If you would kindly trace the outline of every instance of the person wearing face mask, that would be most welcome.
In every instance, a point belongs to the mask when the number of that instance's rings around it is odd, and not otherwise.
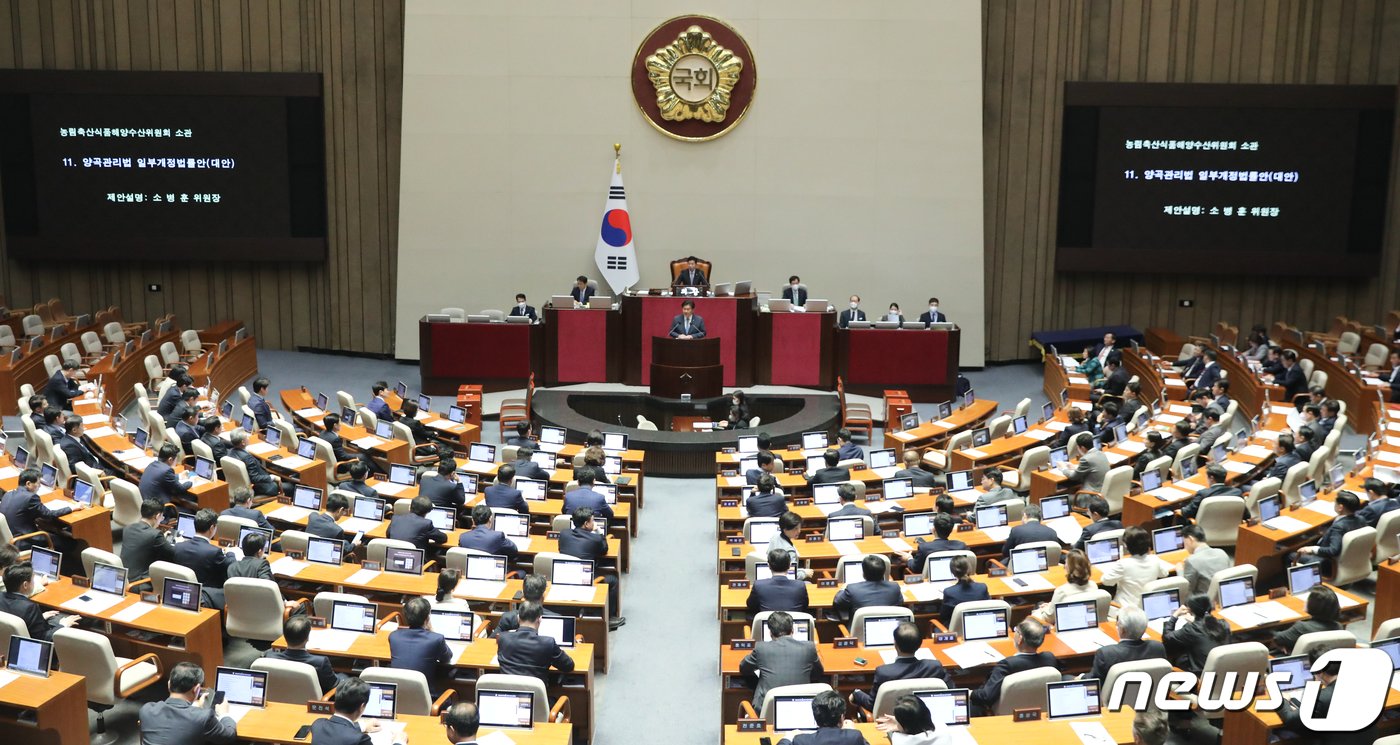
[[[515,297],[516,304],[509,312],[509,316],[521,316],[528,317],[532,323],[538,322],[538,316],[535,308],[526,303],[526,295],[523,293],[517,293]]]
[[[928,310],[920,316],[919,321],[925,324],[925,328],[929,328],[934,323],[944,323],[948,322],[947,316],[939,310],[939,300],[935,297],[931,297],[928,302]]]
[[[743,429],[749,426],[750,413],[747,398],[743,391],[735,390],[730,397],[730,407],[726,418],[716,423],[718,427],[724,429]]]
[[[887,314],[883,316],[880,320],[888,322],[897,322],[902,324],[905,320],[897,303],[891,303]]]
[[[789,286],[782,291],[782,299],[790,301],[793,306],[805,306],[808,297],[808,293],[806,289],[801,287],[801,279],[796,275],[789,277]]]
[[[841,312],[838,318],[838,328],[848,328],[851,321],[866,321],[867,319],[865,312],[859,309],[860,297],[856,295],[850,296],[849,309]]]

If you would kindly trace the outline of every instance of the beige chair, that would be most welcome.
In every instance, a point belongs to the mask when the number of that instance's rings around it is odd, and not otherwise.
[[[286,420],[274,418],[269,424],[280,432],[281,447],[286,450],[293,452],[297,451],[297,446],[300,436],[291,423]]]
[[[1343,536],[1340,554],[1336,558],[1334,565],[1334,575],[1330,583],[1337,586],[1346,586],[1369,577],[1373,570],[1372,555],[1377,533],[1376,529],[1368,526],[1350,531]]]
[[[990,439],[995,440],[1001,438],[1009,431],[1012,421],[1012,417],[1003,413],[991,419],[988,424]]]
[[[71,362],[83,366],[84,361],[81,353],[76,344],[69,342],[61,345],[59,355],[62,362]]]
[[[282,552],[301,552],[304,556],[309,542],[310,534],[304,531],[288,529],[282,532],[278,535],[280,542]]]
[[[112,321],[104,325],[103,330],[103,336],[108,344],[115,346],[124,345],[127,340],[125,332],[120,322]]]
[[[1213,496],[1202,501],[1196,519],[1197,523],[1206,534],[1206,542],[1217,547],[1234,546],[1237,542],[1239,528],[1245,514],[1245,503],[1243,498],[1238,496]]]
[[[1006,508],[1009,522],[1015,524],[1023,519],[1025,506],[1025,497],[1017,497],[1009,498],[995,503],[991,506],[1002,506]]]
[[[1369,347],[1362,363],[1363,368],[1370,370],[1378,370],[1387,362],[1389,351],[1386,345],[1378,343],[1372,343]]]
[[[176,563],[164,561],[154,561],[148,568],[154,591],[158,595],[163,597],[163,589],[164,581],[169,578],[191,582],[199,582],[198,577],[192,568]]]
[[[1003,472],[1003,485],[1023,494],[1030,492],[1031,474],[1038,469],[1049,464],[1050,454],[1050,447],[1041,445],[1031,448],[1024,453],[1016,470]]]
[[[359,419],[359,425],[373,435],[377,427],[377,416],[366,407],[358,407]]]
[[[353,397],[349,392],[342,390],[336,390],[336,398],[339,408],[337,411],[348,409],[353,411],[359,408]]]
[[[280,588],[275,581],[253,578],[234,577],[227,580],[223,588],[226,604],[223,612],[228,635],[256,642],[271,643],[282,635],[284,621],[290,611],[285,604]],[[306,697],[292,703],[306,702]]]
[[[1176,576],[1172,576],[1149,581],[1145,584],[1142,591],[1143,595],[1154,592],[1173,589],[1178,591],[1180,600],[1184,603],[1189,594],[1189,583],[1184,577]]]
[[[1298,505],[1301,499],[1299,488],[1303,482],[1308,480],[1310,469],[1310,463],[1302,462],[1289,467],[1285,474],[1280,490],[1283,502],[1289,505]]]
[[[181,350],[186,361],[191,361],[200,356],[204,353],[206,346],[217,348],[217,344],[206,345],[202,343],[197,330],[191,329],[186,329],[180,333]]]
[[[31,314],[23,317],[21,324],[23,334],[27,337],[43,336],[44,332],[43,320],[37,315]]]
[[[638,429],[648,431],[659,431],[658,425],[641,414],[636,415]]]
[[[813,636],[811,640],[815,643],[820,643],[818,628],[815,617],[811,614],[797,611],[788,611],[795,625],[806,620]],[[773,611],[763,611],[756,613],[750,627],[750,634],[749,638],[758,640],[763,638],[762,630]]]
[[[27,626],[23,619],[6,612],[0,612],[0,647],[8,650],[11,637],[18,636],[25,638],[30,638]]]
[[[993,713],[999,716],[1010,715],[1017,709],[1046,707],[1046,683],[1060,681],[1059,669],[1052,667],[1045,667],[1014,673],[1005,677],[1002,682],[1000,696]]]
[[[891,680],[884,683],[880,686],[867,720],[874,721],[880,717],[891,714],[899,698],[905,695],[913,695],[921,691],[944,690],[948,687],[942,679],[936,678],[912,678],[914,679]]]
[[[1110,514],[1121,514],[1124,501],[1132,489],[1133,483],[1133,467],[1128,464],[1110,469],[1105,476],[1102,489],[1101,495],[1109,505]]]
[[[1183,467],[1188,465],[1194,467],[1196,458],[1200,455],[1200,447],[1195,442],[1182,447],[1177,453],[1172,464],[1172,472],[1179,479],[1182,477]]]
[[[756,581],[757,578],[756,573],[758,564],[767,564],[767,558],[766,553],[761,549],[756,549],[748,552],[745,556],[745,578],[751,582]]]
[[[365,668],[358,677],[367,682],[396,684],[396,705],[398,713],[413,716],[439,716],[442,708],[455,698],[457,692],[449,687],[437,700],[433,700],[430,692],[428,680],[423,673],[417,670],[408,670],[380,666]]]
[[[93,577],[95,564],[101,563],[124,568],[123,562],[117,554],[99,548],[90,547],[83,549],[80,555],[81,563],[85,576],[89,578]]]
[[[226,456],[220,459],[219,465],[231,493],[241,488],[252,490],[252,485],[245,465],[241,460]]]
[[[1158,682],[1173,669],[1171,663],[1163,659],[1144,659],[1117,663],[1110,667],[1100,688],[1101,702],[1106,707],[1119,677],[1126,673],[1140,673],[1148,675],[1152,682],[1148,687],[1137,683],[1125,683],[1122,703],[1135,709],[1139,708],[1136,702],[1142,700],[1142,706],[1147,706]]]
[[[1254,485],[1249,494],[1244,497],[1248,514],[1255,519],[1259,517],[1257,501],[1281,493],[1282,480],[1276,477],[1261,480]]]
[[[465,574],[466,570],[468,557],[473,555],[480,556],[491,555],[484,551],[453,546],[448,548],[446,553],[445,564],[447,568],[455,569]]]
[[[229,542],[237,545],[242,528],[247,527],[257,527],[257,523],[253,519],[239,517],[231,515],[219,515],[217,519],[215,536],[216,540]]]
[[[565,554],[554,552],[543,551],[536,554],[532,564],[532,571],[547,578],[552,576],[552,572],[553,562],[557,559],[568,559],[575,558]]]
[[[913,611],[907,607],[899,606],[866,606],[855,611],[852,617],[848,635],[864,641],[865,620],[872,617],[884,617],[895,616],[904,618],[912,622],[914,618]]]
[[[1345,629],[1340,630],[1311,632],[1300,635],[1294,645],[1291,655],[1307,655],[1315,649],[1320,649],[1324,651],[1339,648],[1352,648],[1357,646],[1357,639],[1351,632]]]
[[[165,371],[162,367],[158,358],[154,355],[149,354],[144,356],[143,363],[146,370],[148,388],[154,390],[158,390],[161,381],[166,379]]]
[[[361,595],[328,591],[322,591],[316,593],[312,601],[314,615],[325,618],[331,618],[334,602],[339,601],[359,603],[371,603],[372,601]]]
[[[13,534],[4,515],[0,513],[0,543],[14,545],[21,541],[32,540],[47,547],[52,547],[52,539],[45,531],[39,531],[18,535]],[[21,551],[22,558],[27,560],[29,551]]]
[[[251,669],[268,673],[267,681],[266,698],[270,701],[304,706],[307,702],[323,698],[324,693],[321,689],[316,669],[307,663],[263,657],[254,660],[250,665]]]
[[[14,349],[17,345],[16,339],[12,329],[8,325],[0,327],[0,351],[7,353]]]
[[[1392,618],[1379,623],[1376,626],[1372,636],[1372,640],[1377,640],[1400,636],[1400,618]]]
[[[482,309],[479,314],[488,317],[491,322],[504,322],[506,315],[504,311],[496,309]]]
[[[741,703],[741,711],[750,718],[761,717],[771,725],[774,721],[775,713],[775,702],[778,697],[791,696],[815,696],[823,692],[832,690],[830,685],[823,683],[809,683],[775,687],[768,691],[761,706],[761,711],[755,716],[747,701]]]
[[[1178,693],[1192,703],[1193,709],[1198,697],[1209,694],[1212,700],[1225,700],[1231,698],[1229,690],[1239,692],[1249,672],[1256,672],[1259,680],[1268,673],[1269,649],[1259,642],[1243,642],[1218,646],[1209,651],[1202,673],[1216,673],[1212,676],[1202,675],[1202,681],[1210,681],[1211,685],[1208,690],[1199,690],[1195,693]],[[1208,719],[1218,721],[1224,718],[1224,708],[1211,712],[1200,712]],[[1227,681],[1233,685],[1232,689],[1225,689]],[[1234,671],[1234,676],[1224,675]]]
[[[1169,480],[1173,461],[1172,456],[1162,456],[1152,460],[1145,467],[1144,472],[1154,470],[1158,471],[1161,478],[1164,483]],[[1145,406],[1142,411],[1146,410]]]
[[[926,580],[930,580],[933,567],[934,561],[946,558],[960,556],[965,556],[976,566],[976,556],[974,552],[970,550],[962,549],[964,550],[953,550],[932,552],[926,557],[924,565],[923,573]]]
[[[1381,516],[1376,527],[1376,540],[1373,563],[1377,564],[1386,559],[1400,553],[1400,538],[1396,538],[1400,530],[1400,510],[1391,510]]]
[[[1252,564],[1243,564],[1226,568],[1215,573],[1210,580],[1207,592],[1213,603],[1219,604],[1220,599],[1219,586],[1223,582],[1248,576],[1253,579],[1257,588],[1258,582],[1258,568]]]
[[[54,653],[62,665],[62,671],[85,678],[88,706],[97,712],[97,737],[94,742],[107,741],[104,716],[104,712],[120,702],[161,681],[163,665],[155,653],[147,653],[133,659],[116,657],[108,637],[94,632],[73,628],[59,628],[53,633]]]
[[[947,630],[963,636],[962,622],[963,616],[968,612],[1001,609],[1005,609],[1010,619],[1010,606],[1005,600],[980,600],[959,603],[953,610]]]
[[[548,695],[544,682],[532,676],[511,675],[496,673],[481,674],[477,679],[475,687],[478,692],[485,690],[490,691],[527,692],[532,694],[533,722],[569,722],[571,713],[568,696],[561,696],[551,709],[548,702]]]
[[[142,498],[136,485],[122,478],[113,478],[108,482],[114,501],[113,522],[123,526],[134,522],[140,518],[140,509]]]
[[[51,378],[61,370],[62,366],[62,362],[58,355],[49,354],[45,356],[43,361],[46,371],[46,378]]]
[[[463,308],[453,307],[445,307],[440,310],[440,314],[448,316],[449,320],[460,322],[465,321],[466,313]]]
[[[178,350],[174,343],[168,341],[160,344],[159,349],[160,359],[164,367],[168,368],[181,362],[181,358]]]
[[[1361,337],[1357,332],[1348,330],[1341,333],[1336,344],[1336,350],[1337,354],[1350,356],[1356,353],[1360,347]]]
[[[1023,397],[1015,406],[1012,413],[1012,417],[1029,416],[1032,400],[1030,397]]]
[[[945,449],[941,450],[931,449],[923,455],[923,462],[940,472],[946,470],[951,461],[951,452],[971,447],[972,436],[970,431],[963,431],[955,434],[950,438]]]

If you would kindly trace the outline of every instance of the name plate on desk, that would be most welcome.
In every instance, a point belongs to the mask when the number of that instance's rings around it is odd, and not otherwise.
[[[805,539],[807,543],[818,543],[824,541],[824,535],[820,533],[816,533],[807,535]]]
[[[742,544],[746,541],[743,536],[730,536],[726,538],[727,544]]]
[[[158,605],[160,604],[160,597],[154,593],[140,593],[140,602]]]
[[[750,589],[751,585],[750,580],[744,579],[746,580],[731,580],[728,584],[729,589],[737,590]]]
[[[809,506],[813,503],[813,499],[803,498],[799,499],[794,499],[794,505],[799,507],[804,506]]]
[[[79,577],[75,576],[70,579],[73,586],[81,588],[91,588],[91,579],[84,577]]]
[[[797,452],[802,450],[801,444],[792,444],[787,447],[787,452]]]
[[[839,586],[839,581],[835,578],[822,578],[818,580],[817,584],[819,588],[833,588]]]
[[[329,716],[334,713],[334,707],[333,702],[316,700],[309,700],[307,703],[307,712],[311,714]]]
[[[277,503],[285,505],[289,505],[293,504],[292,497],[282,496],[277,498]]]
[[[722,508],[733,508],[738,507],[738,500],[728,499],[719,501]]]
[[[956,528],[957,532],[968,532],[973,530],[976,528],[972,523],[963,522],[958,524]]]
[[[833,640],[833,648],[840,649],[857,648],[859,645],[859,640],[854,637],[838,637]]]
[[[298,561],[303,560],[304,556],[303,552],[291,550],[285,552],[286,557]]]
[[[766,732],[766,720],[762,719],[756,719],[740,718],[737,723],[737,732]]]
[[[940,644],[956,643],[957,639],[957,635],[954,633],[937,633],[932,636],[935,643]]]
[[[361,565],[363,571],[381,571],[382,569],[381,563],[376,561],[364,560]]]
[[[1276,599],[1284,597],[1288,595],[1288,589],[1280,587],[1270,590],[1269,595],[1269,599]]]
[[[1024,709],[1015,709],[1013,712],[1013,721],[1017,722],[1034,721],[1038,721],[1041,719],[1042,709],[1038,708],[1028,708]]]
[[[737,471],[732,469],[726,469],[721,471],[721,475],[727,478],[739,476],[738,475]]]
[[[990,577],[1007,577],[1007,571],[1006,567],[993,561],[989,561],[987,567],[987,575]]]
[[[755,648],[755,640],[751,639],[733,639],[730,643],[730,648],[733,650],[751,650]]]
[[[546,538],[549,540],[557,540],[560,535],[558,531],[546,531]]]
[[[910,585],[918,584],[924,581],[924,577],[919,574],[906,574],[904,581],[905,584]]]
[[[881,537],[888,539],[899,538],[900,535],[898,530],[886,530],[882,532]]]
[[[308,619],[311,628],[316,629],[325,629],[327,624],[325,617],[313,616],[309,616]]]

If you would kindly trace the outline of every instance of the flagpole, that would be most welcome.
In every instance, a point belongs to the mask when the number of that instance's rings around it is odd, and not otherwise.
[[[615,153],[616,171],[619,175],[621,173],[620,160],[620,155],[621,143],[615,143],[614,145]]]

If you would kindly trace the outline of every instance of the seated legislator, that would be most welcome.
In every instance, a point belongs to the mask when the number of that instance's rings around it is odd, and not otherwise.
[[[230,444],[223,438],[219,436],[223,429],[222,420],[217,416],[206,416],[200,422],[200,441],[210,448],[215,464],[219,464],[222,458],[228,456],[230,451]]]
[[[1340,604],[1336,592],[1326,585],[1318,585],[1309,590],[1305,608],[1309,618],[1295,622],[1286,629],[1273,633],[1273,642],[1285,655],[1291,655],[1299,638],[1306,633],[1341,630],[1345,627],[1339,622]]]
[[[1038,651],[1044,640],[1046,629],[1044,625],[1032,618],[1027,618],[1017,625],[1013,638],[1017,653],[1000,661],[995,665],[982,686],[972,691],[971,702],[975,709],[980,709],[983,714],[993,712],[1000,699],[1002,683],[1007,676],[1016,673],[1046,667],[1058,668],[1056,659],[1052,653]]]
[[[200,411],[197,406],[187,406],[180,410],[180,419],[175,423],[174,428],[180,440],[184,454],[189,455],[195,455],[191,443],[199,439],[202,433],[199,428]]]
[[[695,303],[690,300],[684,300],[681,306],[681,313],[673,318],[673,322],[668,334],[670,338],[679,339],[698,339],[705,338],[706,334],[705,324],[703,318],[694,314]]]
[[[785,496],[776,486],[776,480],[772,474],[765,473],[758,477],[758,482],[753,494],[745,500],[745,510],[748,517],[756,517],[765,518],[780,517],[789,510]]]
[[[926,704],[916,696],[906,694],[899,697],[890,713],[882,715],[876,719],[876,729],[887,734],[890,745],[941,745],[949,738],[950,732],[948,726],[942,722],[935,724],[930,711]],[[1165,741],[1166,722],[1162,721],[1162,739],[1145,745],[1162,745]]]
[[[796,275],[790,276],[788,286],[783,289],[781,298],[790,302],[792,306],[805,307],[808,297],[808,291],[802,287],[800,278]]]
[[[761,710],[764,699],[770,689],[790,685],[809,684],[823,675],[823,667],[814,642],[796,639],[793,635],[793,619],[789,613],[782,611],[771,612],[766,622],[772,639],[765,641],[757,641],[753,650],[740,662],[740,672],[748,683],[754,687],[753,703],[756,710]]]
[[[475,550],[506,557],[509,564],[513,564],[518,553],[518,547],[504,533],[494,528],[494,513],[491,507],[484,504],[478,504],[470,510],[474,528],[461,534],[458,540],[459,547]]]
[[[236,741],[236,721],[228,716],[229,704],[224,701],[212,707],[195,705],[203,692],[204,671],[197,663],[185,661],[176,664],[169,673],[167,687],[170,695],[166,700],[144,703],[139,709],[140,741],[143,745],[222,745]],[[368,685],[362,684],[364,687],[367,701]]]
[[[921,457],[918,449],[910,448],[904,451],[902,458],[904,467],[893,474],[895,478],[910,478],[914,488],[931,488],[940,485],[939,477],[931,472],[921,468]]]
[[[344,494],[333,492],[324,499],[323,511],[311,513],[308,517],[306,531],[310,535],[333,540],[344,540],[344,552],[349,553],[353,547],[352,540],[345,540],[345,531],[337,522],[350,514],[350,502]]]
[[[173,551],[173,562],[193,569],[202,587],[202,598],[204,606],[220,610],[224,608],[224,593],[223,588],[228,576],[228,569],[235,561],[233,553],[226,553],[213,542],[217,523],[217,513],[208,508],[199,510],[195,515],[194,528],[197,534],[175,545]]]
[[[1019,495],[1013,490],[1003,485],[1004,475],[1002,471],[994,466],[983,469],[981,483],[983,491],[978,497],[975,504],[975,509],[996,504],[1004,501],[1020,499]]]
[[[457,464],[453,458],[445,458],[439,462],[436,475],[421,477],[419,485],[419,494],[427,496],[435,507],[443,507],[457,510],[465,504],[465,487],[458,479],[456,474]]]
[[[516,475],[524,478],[545,481],[549,480],[550,474],[532,459],[537,451],[532,444],[525,444],[518,447],[516,460],[509,464],[514,468]]]
[[[1120,561],[1109,563],[1104,570],[1099,584],[1116,587],[1115,603],[1120,607],[1140,607],[1143,588],[1151,581],[1167,577],[1175,568],[1152,552],[1152,536],[1140,526],[1128,526],[1122,536],[1122,543],[1125,554]]]
[[[540,619],[544,613],[542,604],[536,602],[525,602],[520,607],[517,614],[518,629],[497,635],[499,672],[509,675],[523,675],[537,678],[548,686],[550,682],[548,673],[551,668],[566,673],[574,670],[574,662],[557,644],[553,637],[538,634]]]
[[[1286,700],[1278,711],[1284,729],[1291,733],[1334,745],[1365,745],[1379,741],[1377,737],[1382,726],[1373,721],[1357,732],[1313,732],[1305,722],[1298,702]],[[1316,666],[1322,655],[1329,651],[1327,645],[1319,645],[1309,651],[1309,670],[1316,670],[1312,676],[1321,684],[1311,716],[1317,719],[1326,719],[1334,702],[1335,684],[1340,671],[1341,662],[1335,660],[1317,670]],[[1386,721],[1384,717],[1377,721]]]
[[[849,583],[837,592],[833,601],[833,608],[843,623],[848,623],[853,619],[855,612],[863,608],[873,606],[903,606],[902,590],[900,585],[886,578],[887,561],[882,556],[866,555],[861,564],[863,581]]]
[[[415,670],[424,674],[435,697],[441,692],[439,671],[441,666],[451,663],[454,657],[442,634],[432,631],[430,621],[431,603],[423,597],[413,597],[402,605],[402,614],[404,625],[389,634],[391,658],[388,666],[396,669]]]
[[[564,498],[562,509],[562,514],[573,514],[579,507],[588,507],[596,514],[600,514],[610,520],[614,518],[614,512],[602,494],[592,490],[599,469],[586,466],[575,470],[575,479],[577,483],[577,488],[567,493]]]
[[[1357,514],[1360,510],[1360,498],[1351,491],[1341,491],[1334,500],[1334,511],[1337,516],[1324,532],[1315,545],[1299,548],[1291,558],[1297,563],[1309,564],[1314,563],[1323,563],[1323,574],[1332,574],[1331,563],[1341,553],[1344,536],[1351,531],[1366,527],[1366,523]]]
[[[393,516],[386,535],[391,539],[407,541],[426,552],[445,543],[447,539],[446,533],[438,529],[427,516],[433,510],[433,504],[429,498],[420,494],[411,500],[409,512]]]
[[[620,587],[618,577],[614,575],[603,575],[599,566],[608,553],[608,536],[595,532],[594,511],[588,507],[578,507],[571,512],[572,527],[565,531],[561,531],[558,538],[559,552],[575,558],[590,560],[594,563],[594,577],[601,577],[607,586],[609,602],[609,630],[615,630],[626,623],[626,619],[619,614],[620,604]]]
[[[767,562],[772,576],[754,582],[746,602],[749,621],[758,613],[768,611],[809,612],[809,599],[806,583],[786,576],[792,561],[792,555],[781,549],[775,549],[767,552]]]
[[[681,271],[673,284],[678,287],[698,287],[703,288],[708,287],[709,283],[704,271],[699,268],[697,256],[689,256],[686,260],[686,268]]]
[[[163,418],[163,423],[166,427],[175,428],[179,422],[185,419],[190,409],[199,410],[198,403],[199,391],[193,387],[189,387],[182,393],[179,401],[168,416]]]
[[[1166,659],[1166,650],[1160,641],[1143,639],[1148,625],[1146,614],[1139,608],[1132,606],[1122,608],[1117,615],[1116,622],[1120,642],[1100,648],[1094,655],[1090,670],[1085,677],[1106,680],[1109,670],[1117,663],[1150,659]]]
[[[860,446],[854,443],[852,433],[848,428],[842,427],[837,432],[837,450],[839,458],[843,460],[863,459],[865,456],[864,452]]]
[[[253,411],[256,424],[259,430],[265,430],[270,424],[273,418],[271,406],[265,397],[270,386],[270,379],[263,377],[259,377],[252,383],[252,393],[247,404]]]
[[[515,468],[509,463],[498,468],[495,482],[487,486],[484,491],[484,504],[489,507],[506,509],[510,509],[523,515],[529,513],[528,505],[524,499],[521,491],[513,486],[515,475]]]
[[[50,405],[63,411],[72,411],[71,400],[81,395],[81,388],[76,379],[79,373],[79,364],[70,360],[62,363],[61,367],[49,380],[44,390],[45,395]]]
[[[1400,507],[1400,501],[1391,495],[1391,487],[1379,479],[1372,477],[1366,479],[1363,483],[1363,487],[1366,492],[1367,500],[1367,505],[1356,514],[1370,527],[1376,527],[1381,517],[1386,513]]]
[[[40,532],[39,520],[53,521],[62,516],[87,508],[80,503],[73,507],[62,507],[53,510],[44,505],[37,492],[40,476],[39,469],[27,468],[18,475],[18,486],[0,498],[0,512],[6,519],[12,536]],[[15,543],[18,549],[25,550],[37,544],[47,543],[41,539],[24,539]],[[63,534],[54,535],[55,548],[71,543]]]
[[[824,467],[806,476],[807,481],[811,484],[839,483],[850,480],[850,473],[848,468],[837,466],[841,459],[837,449],[828,449],[823,453]]]
[[[757,484],[762,475],[767,474],[774,475],[775,480],[778,474],[774,472],[777,468],[777,460],[771,451],[764,450],[760,450],[756,456],[757,468],[750,469],[743,474],[748,484],[752,486]]]
[[[1093,449],[1094,436],[1086,431],[1076,436],[1071,448],[1078,461],[1074,466],[1066,462],[1060,469],[1069,485],[1077,485],[1081,490],[1091,492],[1101,492],[1109,467],[1106,455],[1101,451]]]
[[[811,704],[813,719],[818,728],[814,731],[795,733],[792,737],[779,740],[778,745],[869,745],[864,735],[845,720],[846,702],[839,694],[831,690],[825,690],[813,697]]]
[[[963,550],[967,548],[964,542],[949,537],[958,523],[958,519],[952,514],[943,513],[935,516],[933,523],[936,539],[931,541],[918,540],[918,544],[914,552],[902,552],[898,553],[912,572],[922,572],[926,560],[929,554],[942,551]]]
[[[310,620],[305,614],[291,616],[284,622],[284,633],[285,649],[270,649],[263,653],[262,657],[302,663],[311,666],[315,671],[323,692],[327,692],[336,687],[345,676],[339,674],[334,671],[329,658],[308,652],[306,646],[309,640],[311,628]]]
[[[894,645],[897,656],[894,661],[877,667],[874,674],[872,690],[868,693],[862,690],[854,691],[850,701],[857,707],[868,710],[873,707],[875,698],[882,684],[892,681],[925,678],[936,678],[944,681],[948,689],[957,687],[951,676],[936,659],[922,659],[916,656],[923,640],[917,624],[905,620],[897,626],[894,633]]]
[[[857,295],[851,295],[849,301],[849,308],[841,312],[838,316],[838,328],[849,328],[850,321],[866,321],[867,317],[864,311],[860,309],[860,297]]]
[[[463,702],[452,705],[443,715],[442,720],[445,730],[447,742],[453,745],[472,745],[477,742],[476,735],[480,725],[480,716],[475,704]]]
[[[149,578],[149,566],[156,561],[170,561],[173,557],[173,543],[158,527],[163,514],[163,503],[156,500],[143,500],[140,507],[140,519],[122,528],[121,557],[123,565],[128,571],[128,581],[134,581]]]
[[[892,302],[887,313],[879,318],[880,321],[889,322],[894,322],[902,324],[906,321],[898,304]]]
[[[333,702],[334,712],[330,717],[313,722],[311,726],[311,745],[371,745],[375,742],[371,735],[380,731],[382,725],[377,721],[368,722],[362,728],[359,722],[368,704],[371,693],[370,684],[357,677],[346,677],[336,689]]]
[[[527,304],[527,296],[523,293],[517,293],[515,297],[515,304],[508,313],[509,316],[520,317],[527,317],[533,323],[538,321],[538,314],[534,307]]]
[[[964,554],[953,558],[949,565],[955,581],[944,589],[940,613],[940,620],[946,628],[950,624],[954,609],[963,602],[986,600],[990,599],[988,587],[985,583],[973,581],[972,576],[975,563]]]
[[[231,490],[229,499],[230,507],[221,512],[219,516],[230,516],[252,520],[258,528],[271,531],[273,527],[268,521],[264,513],[252,507],[253,496],[250,490],[244,487],[238,487]]]
[[[919,322],[926,324],[924,328],[928,328],[934,323],[945,323],[949,322],[946,314],[939,310],[939,299],[935,297],[931,297],[928,301],[928,310],[920,315]]]
[[[793,543],[801,533],[802,519],[797,513],[789,511],[779,517],[779,530],[772,535],[768,544],[763,548],[763,553],[768,554],[775,549],[786,551],[795,560],[797,556],[797,552]],[[806,570],[799,567],[796,571],[797,579],[804,581],[815,581],[815,577],[810,577]]]
[[[585,276],[581,275],[576,278],[576,282],[570,293],[573,299],[575,307],[585,306],[597,291],[589,285],[590,279]]]
[[[507,438],[504,444],[508,446],[513,446],[518,448],[528,446],[533,446],[535,442],[531,436],[531,426],[528,421],[520,420],[514,426],[515,434]]]
[[[1197,491],[1189,502],[1181,508],[1180,515],[1187,520],[1194,520],[1204,500],[1214,496],[1241,496],[1241,490],[1228,484],[1228,473],[1222,465],[1213,463],[1205,468],[1208,486]]]
[[[522,583],[522,600],[526,603],[533,602],[541,605],[548,586],[548,579],[542,575],[531,573],[526,575]],[[523,605],[515,605],[509,610],[504,611],[490,632],[493,637],[519,628],[519,610]],[[542,611],[545,616],[558,616],[546,608]]]
[[[1389,355],[1388,360],[1390,368],[1389,372],[1385,379],[1389,381],[1390,397],[1390,401],[1394,403],[1400,403],[1400,350],[1392,350]]]
[[[364,462],[353,462],[347,468],[348,479],[337,484],[339,489],[370,498],[383,498],[366,480],[370,469]]]
[[[1071,549],[1063,553],[1065,572],[1065,583],[1056,586],[1049,601],[1041,602],[1031,615],[1044,624],[1050,624],[1054,617],[1054,605],[1063,601],[1073,595],[1098,590],[1098,585],[1092,578],[1093,568],[1083,550]]]
[[[240,461],[246,469],[251,487],[256,496],[276,496],[282,492],[282,481],[280,477],[268,472],[260,460],[246,449],[250,434],[239,427],[230,436],[230,448],[229,457]],[[177,455],[179,448],[175,448]]]
[[[716,421],[715,426],[720,429],[748,429],[751,416],[747,395],[742,391],[736,390],[730,394],[730,406],[725,417]]]
[[[1178,574],[1188,582],[1187,595],[1207,593],[1212,578],[1216,573],[1232,566],[1233,562],[1224,550],[1212,547],[1207,543],[1205,531],[1199,525],[1188,525],[1182,529],[1184,549],[1188,555],[1177,568]]]
[[[828,515],[828,518],[854,516],[868,516],[873,517],[873,513],[867,508],[855,505],[857,495],[854,486],[848,482],[838,486],[837,493],[842,506]]]
[[[1041,523],[1042,512],[1038,504],[1027,504],[1023,509],[1023,519],[1021,523],[1011,528],[1004,543],[1003,562],[1009,561],[1011,552],[1015,547],[1025,544],[1049,541],[1060,543],[1058,535],[1054,529]]]
[[[75,625],[81,617],[74,615],[67,615],[60,621],[56,612],[47,611],[29,598],[35,591],[34,574],[32,566],[29,562],[19,562],[6,567],[3,571],[4,594],[0,596],[0,611],[10,614],[20,619],[25,625],[31,638],[49,641],[56,629]]]
[[[243,537],[240,546],[243,556],[228,567],[226,575],[230,578],[246,578],[263,579],[271,581],[275,580],[266,557],[268,546],[268,539],[263,533],[250,531]]]
[[[1197,674],[1201,673],[1211,650],[1228,642],[1231,636],[1228,624],[1212,614],[1213,602],[1209,594],[1190,595],[1180,607],[1165,619],[1161,636],[1170,661],[1177,667]]]
[[[172,415],[182,400],[184,392],[193,384],[193,380],[184,374],[176,376],[172,370],[172,378],[176,383],[167,388],[165,393],[161,395],[156,408],[157,413],[163,421]]]
[[[392,422],[397,420],[385,397],[386,392],[389,387],[387,381],[380,380],[375,382],[371,385],[372,397],[365,407],[378,419]]]

